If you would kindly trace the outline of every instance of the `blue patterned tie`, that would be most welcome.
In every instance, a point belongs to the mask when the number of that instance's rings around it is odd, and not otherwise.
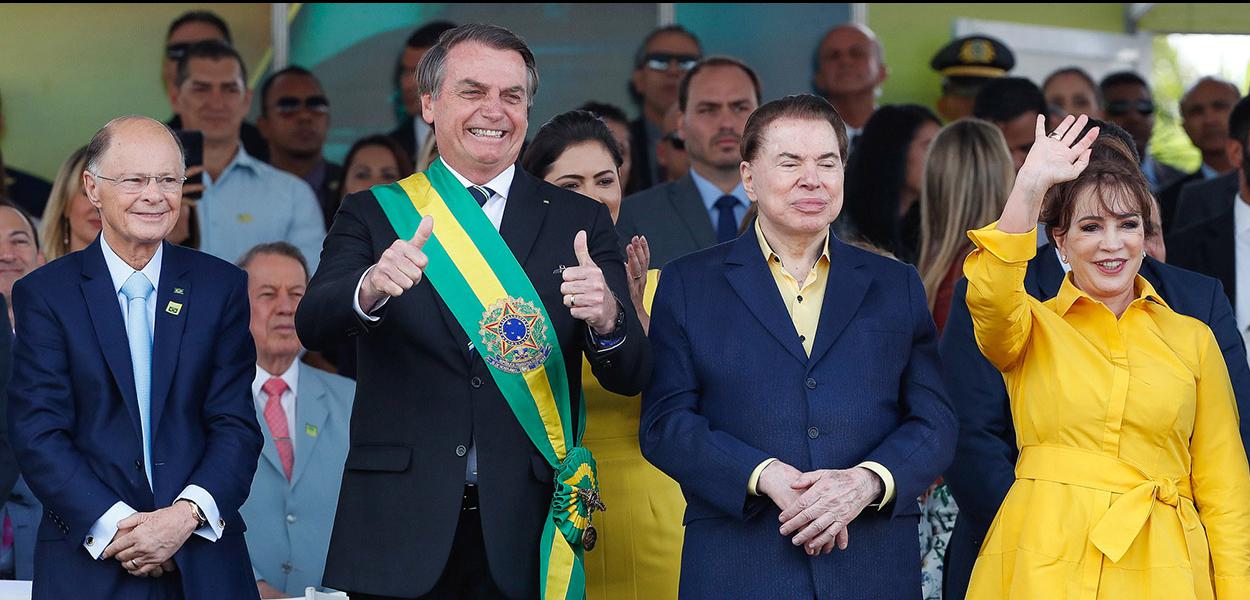
[[[136,395],[140,415],[145,474],[151,487],[152,481],[151,462],[151,407],[150,403],[151,381],[151,359],[153,340],[148,318],[147,297],[154,289],[152,284],[142,272],[134,272],[121,287],[121,292],[127,300],[127,334],[132,362]]]
[[[484,186],[471,185],[466,188],[481,207],[492,197],[494,193],[491,189]]]
[[[735,208],[739,203],[738,198],[732,195],[723,195],[714,203],[718,213],[717,242],[721,243],[729,241],[737,237],[738,231],[738,224],[735,213]]]

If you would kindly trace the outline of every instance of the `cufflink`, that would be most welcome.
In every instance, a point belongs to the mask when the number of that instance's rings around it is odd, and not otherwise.
[[[94,538],[92,536],[88,536],[86,539],[86,545],[90,547],[91,546],[92,546],[94,542]]]

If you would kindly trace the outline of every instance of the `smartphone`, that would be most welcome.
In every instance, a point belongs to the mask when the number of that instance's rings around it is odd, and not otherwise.
[[[192,167],[199,167],[203,165],[203,147],[204,137],[202,132],[197,130],[181,130],[176,132],[184,150],[186,167],[189,171]],[[187,185],[203,183],[202,173],[197,173],[196,175],[189,177],[185,183]],[[201,194],[197,192],[183,194],[187,199],[199,199]]]

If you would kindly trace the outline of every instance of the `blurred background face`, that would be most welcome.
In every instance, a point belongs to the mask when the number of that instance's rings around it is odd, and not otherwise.
[[[682,121],[682,131],[686,149],[692,163],[701,164],[714,169],[735,168],[741,160],[740,145],[747,118],[758,107],[751,79],[743,70],[733,66],[715,66],[701,69],[690,81],[686,107]]]
[[[885,69],[876,51],[875,44],[871,38],[858,28],[846,26],[836,28],[828,33],[822,42],[818,51],[819,65],[815,78],[816,87],[828,96],[833,97],[864,93],[875,89],[885,78]]]
[[[314,78],[298,74],[287,74],[280,77],[272,83],[266,103],[265,115],[258,120],[257,124],[266,140],[283,153],[303,158],[320,157],[330,123],[328,99]]]
[[[663,136],[661,140],[657,142],[655,150],[657,164],[662,167],[667,181],[674,181],[686,175],[690,169],[690,162],[680,130],[682,119],[682,114],[675,102],[665,114],[662,130]]]
[[[742,163],[743,183],[749,197],[756,203],[763,226],[784,235],[806,236],[826,231],[842,208],[844,170],[840,156],[837,136],[830,124],[823,121],[798,120],[782,117],[767,127],[757,155],[749,162]]]
[[[101,218],[99,212],[89,201],[79,178],[78,183],[67,203],[65,217],[68,223],[69,243],[67,250],[71,252],[83,249],[92,242],[101,230]]]
[[[654,37],[646,46],[644,52],[645,56],[643,64],[633,72],[632,82],[637,93],[642,97],[644,105],[655,114],[663,114],[669,106],[677,102],[679,81],[700,57],[698,45],[687,35],[677,32],[665,32]]]
[[[914,137],[909,146],[906,170],[906,180],[903,192],[908,197],[918,198],[924,182],[924,167],[926,158],[933,140],[940,130],[940,126],[933,122],[926,122],[918,128]],[[900,203],[900,216],[906,213],[909,207]]]
[[[1035,138],[1036,114],[1026,112],[1007,122],[995,122],[1005,139],[1011,154],[1015,171],[1018,172],[1022,166],[1033,144]]]
[[[349,164],[345,165],[347,176],[343,191],[344,196],[368,189],[374,185],[383,185],[396,182],[400,177],[400,168],[396,161],[394,154],[386,147],[374,145],[360,147]]]
[[[30,224],[20,212],[13,207],[0,207],[0,292],[9,299],[14,282],[44,263],[43,258],[36,244]]]
[[[246,89],[239,63],[231,58],[219,60],[196,58],[188,63],[188,78],[177,90],[175,101],[176,111],[182,117],[183,129],[203,131],[207,143],[225,144],[238,139],[241,125],[251,100],[251,93]]]
[[[430,48],[426,47],[415,48],[411,47],[405,47],[400,58],[400,69],[399,82],[402,101],[408,114],[419,119],[421,115],[421,99],[415,73],[420,60]]]
[[[621,181],[628,182],[632,165],[631,156],[632,146],[628,126],[629,124],[607,119],[603,119],[620,147],[622,155],[623,163],[619,169],[619,177]]]
[[[1105,304],[1112,304],[1115,300],[1133,292],[1135,278],[1140,269],[1145,241],[1145,231],[1140,214],[1117,215],[1109,214],[1091,189],[1087,188],[1078,195],[1071,225],[1063,235],[1055,237],[1061,254],[1065,255],[1073,273],[1073,281],[1079,289]]]
[[[1095,90],[1081,76],[1071,73],[1067,73],[1053,77],[1042,91],[1048,106],[1058,109],[1062,113],[1054,116],[1060,120],[1065,116],[1070,114],[1078,116],[1083,114],[1095,119],[1102,119],[1102,110],[1098,103]]]
[[[552,164],[544,180],[559,187],[580,193],[593,199],[607,206],[615,223],[618,217],[622,195],[622,182],[616,166],[608,150],[598,141],[586,141],[568,147]]]
[[[306,274],[299,261],[286,256],[275,254],[258,254],[247,264],[248,286],[251,313],[250,328],[259,355],[273,357],[295,357],[302,349],[295,331],[294,318],[295,312],[306,290]]]
[[[1203,153],[1223,153],[1228,139],[1229,117],[1233,107],[1239,99],[1237,91],[1229,86],[1215,81],[1205,80],[1198,84],[1183,98],[1180,104],[1183,128],[1190,139]]]
[[[162,80],[169,96],[173,97],[175,91],[174,82],[176,73],[179,51],[185,52],[186,47],[197,42],[211,40],[217,40],[225,42],[225,37],[222,31],[210,24],[201,22],[189,22],[180,26],[171,33],[166,43],[166,53],[162,66]]]
[[[1133,138],[1139,154],[1145,159],[1145,147],[1153,133],[1155,107],[1150,90],[1137,84],[1127,83],[1109,87],[1104,94],[1105,109],[1104,113],[1107,120],[1125,129]]]

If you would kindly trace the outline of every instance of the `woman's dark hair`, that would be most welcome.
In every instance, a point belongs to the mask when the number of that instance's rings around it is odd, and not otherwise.
[[[557,115],[540,127],[524,154],[521,163],[522,168],[541,179],[547,175],[552,165],[568,147],[585,142],[597,142],[603,145],[618,168],[623,164],[623,157],[619,145],[604,121],[589,111],[581,110],[574,110]]]
[[[1074,218],[1078,197],[1086,190],[1091,190],[1105,212],[1109,214],[1138,213],[1142,220],[1141,226],[1147,237],[1156,234],[1152,217],[1155,203],[1147,182],[1137,162],[1134,146],[1113,134],[1102,132],[1092,145],[1090,162],[1083,172],[1073,180],[1056,185],[1047,192],[1039,219],[1047,225],[1053,241],[1054,234],[1067,232]]]
[[[925,123],[941,124],[938,118],[927,108],[917,105],[906,104],[881,106],[867,122],[847,165],[844,189],[844,214],[849,218],[863,240],[899,256],[900,229],[901,220],[899,213],[900,197],[907,177],[909,147],[918,132]]]
[[[349,172],[356,155],[361,149],[371,146],[380,146],[391,152],[399,168],[401,179],[414,171],[412,159],[399,143],[387,135],[375,134],[357,140],[350,148],[343,162],[343,168],[337,188],[341,195],[346,188]],[[337,205],[330,214],[337,212]]]

